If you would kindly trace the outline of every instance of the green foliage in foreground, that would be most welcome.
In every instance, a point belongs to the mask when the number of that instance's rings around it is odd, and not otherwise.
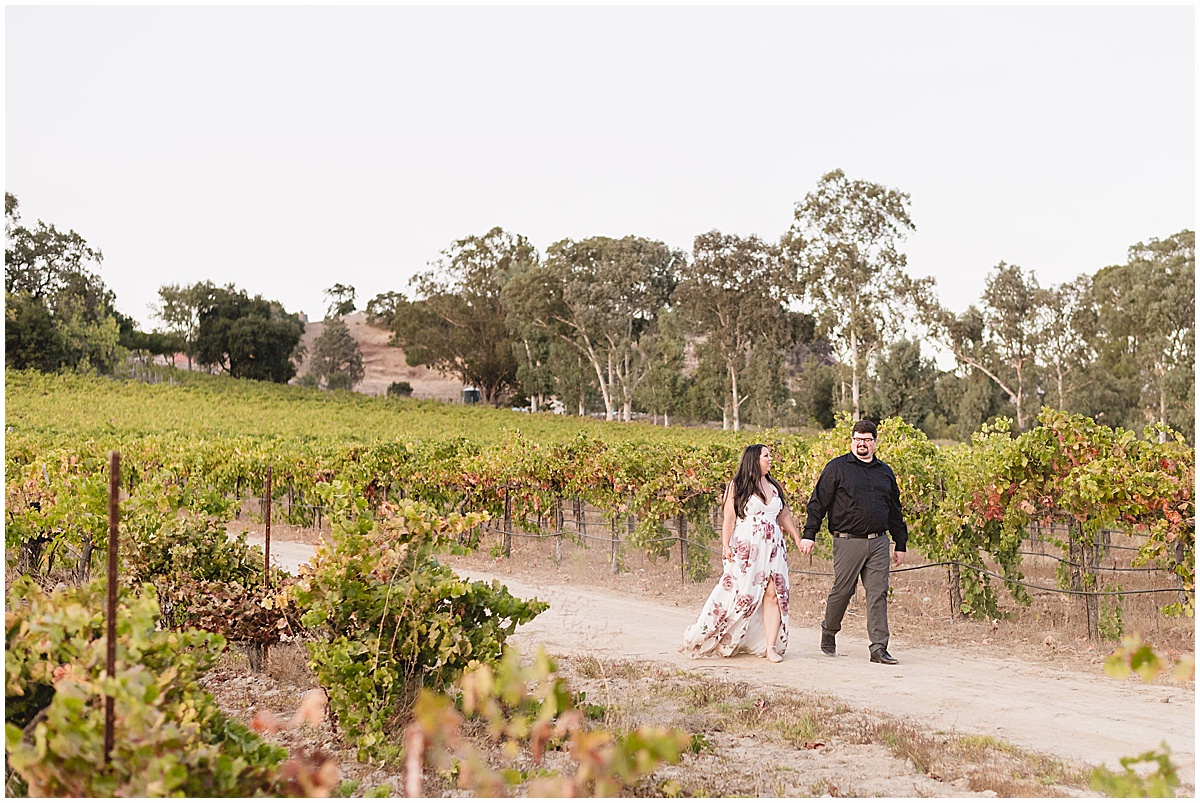
[[[524,793],[530,797],[616,797],[636,791],[637,784],[662,763],[674,763],[694,744],[695,736],[672,728],[644,727],[617,733],[585,727],[585,713],[575,706],[575,698],[549,658],[540,649],[532,664],[524,667],[515,649],[509,649],[496,667],[475,663],[459,681],[462,715],[478,724],[504,756],[519,757],[539,768],[547,751],[566,748],[575,764],[573,774],[545,770],[535,773],[511,768],[498,770],[461,736],[465,722],[448,696],[425,689],[415,704],[413,721],[407,730],[410,767],[424,763],[456,780],[459,787],[486,798],[512,793],[515,787],[529,781]]]
[[[439,551],[456,550],[458,541],[485,518],[477,514],[438,516],[426,506],[410,502],[382,507],[378,520],[369,515],[366,501],[338,480],[323,489],[324,501],[332,511],[333,538],[318,548],[311,569],[288,592],[305,611],[302,622],[321,636],[308,644],[312,668],[326,692],[341,729],[357,746],[360,760],[396,758],[401,749],[393,738],[421,688],[445,689],[473,662],[494,663],[500,659],[507,637],[549,606],[544,602],[519,600],[498,583],[467,582],[434,557]]]
[[[1093,790],[1115,797],[1125,798],[1164,797],[1174,797],[1174,791],[1180,782],[1176,769],[1171,761],[1169,748],[1163,743],[1160,750],[1151,750],[1138,756],[1120,758],[1123,772],[1117,773],[1103,766],[1096,768],[1092,774],[1090,784]],[[1151,769],[1147,774],[1139,774],[1134,768],[1140,765],[1148,765]]]
[[[153,589],[121,590],[115,679],[106,677],[103,604],[106,596],[104,580],[48,595],[26,577],[11,587],[6,614],[6,758],[13,772],[5,793],[55,797],[244,796],[271,795],[283,792],[276,770],[287,752],[262,740],[245,726],[225,717],[199,683],[199,677],[214,665],[226,642],[220,635],[198,631],[173,632],[155,629],[160,614]],[[115,699],[115,743],[110,766],[103,761],[105,694]]]

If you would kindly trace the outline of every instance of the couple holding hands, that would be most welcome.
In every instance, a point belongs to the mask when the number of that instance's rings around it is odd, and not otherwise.
[[[802,536],[778,482],[770,474],[772,459],[768,447],[758,443],[745,448],[737,473],[724,494],[722,537],[723,572],[695,623],[686,630],[681,651],[692,657],[748,652],[780,663],[788,644],[789,573],[783,531],[792,536],[801,553],[812,553],[823,519],[828,516],[829,529],[833,536],[834,583],[827,600],[820,647],[825,655],[836,656],[835,634],[840,630],[845,610],[860,577],[865,590],[871,662],[894,665],[899,662],[888,653],[887,596],[889,585],[889,531],[896,548],[891,558],[898,566],[905,557],[907,534],[894,471],[875,456],[878,432],[874,423],[863,419],[853,425],[850,451],[827,462],[808,502]]]

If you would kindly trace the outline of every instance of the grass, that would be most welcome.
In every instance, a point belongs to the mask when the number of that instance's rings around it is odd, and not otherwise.
[[[669,672],[627,661],[614,662],[589,658],[573,660],[573,667],[583,678],[608,680],[607,694],[624,713],[627,724],[636,727],[639,712],[644,714],[655,699],[660,718],[667,710],[662,701],[673,701],[678,707],[677,715],[659,723],[687,729],[702,737],[708,733],[761,737],[798,751],[836,743],[877,746],[909,765],[914,773],[951,785],[946,790],[995,791],[999,797],[1044,797],[1064,794],[1058,787],[1088,790],[1088,768],[1075,768],[1060,760],[1019,747],[988,735],[962,735],[926,730],[897,718],[868,711],[856,711],[826,697],[788,692],[755,692],[744,682],[719,680],[683,670]],[[804,788],[814,796],[855,796],[854,792],[824,778]],[[702,787],[713,790],[722,786],[713,779],[698,778],[685,782],[678,793],[687,796]],[[643,680],[636,690],[628,681]],[[747,789],[727,794],[755,793]],[[792,769],[779,765],[778,773]]]
[[[1002,797],[1046,797],[1064,795],[1062,787],[1087,790],[1088,768],[1077,768],[990,736],[936,732],[886,715],[852,709],[825,696],[755,689],[745,682],[721,680],[648,662],[572,656],[555,658],[559,670],[588,712],[596,727],[619,731],[650,725],[679,728],[693,734],[688,752],[678,766],[663,768],[638,788],[639,796],[812,796],[855,797],[879,793],[858,775],[841,773],[834,762],[881,754],[849,750],[849,746],[866,745],[906,762],[920,793],[955,797],[967,791],[992,791]],[[272,647],[265,668],[275,690],[267,706],[286,712],[313,683],[303,644],[293,643]],[[257,687],[245,686],[239,680],[250,676],[244,655],[233,649],[222,658],[216,669],[227,676],[225,700],[236,717],[264,704]],[[341,787],[340,794],[372,796],[385,777],[368,773]],[[465,735],[485,746],[488,734],[467,727]],[[593,695],[605,698],[603,707],[589,702]],[[437,786],[433,778],[427,778],[430,794]]]

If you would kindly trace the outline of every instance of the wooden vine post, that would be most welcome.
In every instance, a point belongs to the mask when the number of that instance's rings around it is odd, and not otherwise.
[[[267,592],[271,590],[270,567],[270,558],[272,511],[272,491],[273,467],[267,466],[264,508],[263,514],[265,531],[264,544],[264,585]],[[268,645],[264,644],[261,647],[261,662],[260,667],[266,665],[269,649]]]
[[[1100,620],[1100,604],[1099,597],[1094,592],[1099,591],[1099,578],[1100,558],[1097,540],[1099,534],[1094,534],[1090,537],[1086,537],[1081,523],[1080,528],[1081,539],[1087,572],[1085,576],[1084,590],[1088,592],[1084,598],[1087,614],[1088,635],[1089,641],[1096,642],[1100,640],[1099,626]]]
[[[503,542],[503,551],[506,558],[511,557],[512,521],[512,515],[510,494],[510,490],[506,487],[504,497]]]
[[[556,565],[561,565],[562,557],[562,536],[564,524],[563,506],[561,497],[557,497],[555,501],[555,527],[556,531],[555,554],[555,559]]]
[[[687,522],[685,514],[681,512],[678,517],[678,530],[680,542],[681,566],[681,582],[686,584],[688,559],[687,554]]]
[[[618,574],[618,550],[617,527],[617,517],[615,513],[611,516],[611,568],[614,575]]]
[[[269,591],[271,586],[270,575],[270,560],[272,505],[272,466],[267,467],[264,507],[263,511],[265,530],[264,557],[264,587]]]
[[[106,663],[106,675],[110,684],[115,676],[116,648],[117,633],[116,622],[118,595],[119,482],[120,453],[114,450],[110,455],[109,502],[109,527],[107,565]],[[105,708],[104,743],[103,751],[105,765],[111,764],[111,755],[114,745],[114,725],[115,721],[114,700],[110,695],[105,695]]]

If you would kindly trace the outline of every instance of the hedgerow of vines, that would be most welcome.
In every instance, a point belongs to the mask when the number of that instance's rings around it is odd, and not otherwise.
[[[390,400],[337,399],[251,384],[244,398],[221,382],[170,388],[112,382],[19,376],[9,389],[9,415],[20,409],[6,450],[7,548],[44,568],[67,547],[79,555],[103,543],[102,520],[97,515],[104,455],[112,447],[123,451],[122,488],[154,481],[181,508],[228,519],[241,498],[261,495],[268,467],[273,471],[275,514],[297,524],[311,524],[323,509],[318,488],[335,479],[361,494],[373,508],[402,499],[415,499],[443,513],[482,513],[499,520],[506,511],[527,532],[550,529],[561,506],[577,500],[598,508],[615,523],[633,516],[638,524],[626,543],[657,557],[667,553],[664,524],[681,516],[690,521],[689,540],[716,539],[707,521],[750,438],[771,444],[776,458],[774,471],[798,517],[824,463],[847,448],[851,421],[843,416],[832,430],[810,437],[764,431],[753,436],[615,424],[606,427],[550,415],[487,414],[488,427],[479,427],[474,409]],[[1044,409],[1034,429],[1015,435],[1003,419],[977,433],[970,444],[938,446],[900,418],[880,422],[880,456],[894,468],[902,491],[913,549],[960,572],[963,613],[995,616],[999,595],[982,569],[986,557],[1010,580],[1020,581],[1020,548],[1031,524],[1067,524],[1072,535],[1060,545],[1083,567],[1094,566],[1096,532],[1117,527],[1142,536],[1138,561],[1176,573],[1184,597],[1164,609],[1169,613],[1191,613],[1194,596],[1194,451],[1177,434],[1150,428],[1142,434],[1098,425],[1089,418]],[[259,421],[251,411],[262,405],[275,412],[276,426],[294,429],[218,437],[189,434],[191,421],[207,422],[210,408],[220,407],[228,420]],[[69,433],[94,432],[97,410],[113,410],[108,393],[137,408],[167,402],[174,412],[171,422],[155,427],[140,414],[110,421],[107,434],[83,438]],[[319,423],[358,414],[377,416],[380,410],[396,414],[394,423],[347,443],[339,428]],[[1095,584],[1095,571],[1082,571],[1068,581],[1085,591]],[[59,398],[81,389],[98,398],[92,405]],[[1019,604],[1029,601],[1022,587],[1011,581],[1007,590]],[[452,434],[455,419],[470,436]]]

